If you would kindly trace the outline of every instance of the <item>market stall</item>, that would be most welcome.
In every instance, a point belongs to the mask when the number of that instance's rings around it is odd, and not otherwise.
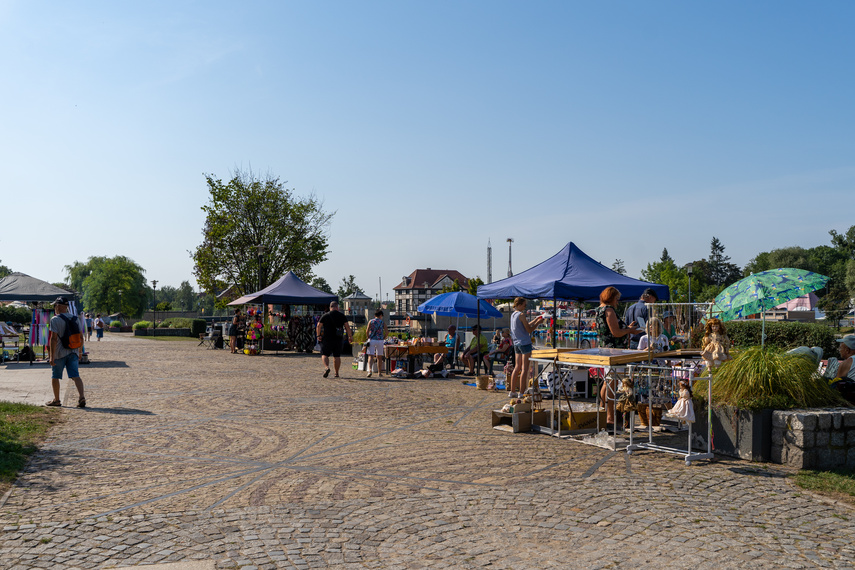
[[[251,347],[244,350],[260,355],[264,346],[264,332],[266,323],[269,332],[272,330],[275,349],[286,346],[283,340],[287,339],[291,347],[299,351],[311,351],[316,341],[315,328],[317,321],[324,311],[316,308],[330,303],[338,299],[336,295],[319,290],[305,283],[294,272],[289,271],[281,278],[269,286],[256,292],[245,295],[228,304],[232,306],[247,305],[258,305],[252,311],[251,318],[248,322],[246,343]],[[288,306],[289,310],[265,314],[268,305],[277,305]],[[256,320],[256,314],[262,318]],[[292,309],[300,306],[300,310]],[[256,326],[260,322],[262,326]]]
[[[85,323],[74,294],[44,281],[19,272],[13,272],[0,280],[0,301],[19,301],[28,303],[32,311],[29,335],[27,339],[28,345],[32,347],[42,346],[42,359],[47,359],[46,352],[49,340],[49,323],[54,311],[47,305],[61,295],[72,300],[69,306],[69,314],[77,317],[80,321],[80,330],[86,330]],[[83,356],[82,363],[87,361],[87,354],[84,347],[82,351]]]

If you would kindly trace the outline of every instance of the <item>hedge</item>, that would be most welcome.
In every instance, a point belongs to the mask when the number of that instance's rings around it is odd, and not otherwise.
[[[819,347],[823,349],[825,357],[836,355],[839,343],[836,341],[834,329],[824,324],[808,323],[785,321],[766,321],[766,346],[784,349],[790,349],[798,346]],[[728,335],[736,347],[760,346],[761,342],[762,321],[758,320],[725,322]],[[701,347],[704,333],[702,325],[693,333],[693,346]]]
[[[141,329],[146,329],[151,327],[152,323],[149,321],[139,321],[133,324],[133,328],[134,330]]]
[[[192,319],[190,329],[191,327],[191,336],[195,337],[206,332],[207,326],[205,319]]]

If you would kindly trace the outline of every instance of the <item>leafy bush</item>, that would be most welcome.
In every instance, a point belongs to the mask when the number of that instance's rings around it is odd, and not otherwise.
[[[159,326],[165,328],[186,328],[192,330],[193,326],[193,322],[195,319],[179,317],[171,317],[160,322]],[[205,332],[203,327],[203,330],[200,332]]]
[[[191,336],[195,337],[206,332],[207,324],[204,319],[192,319],[190,328],[191,330]]]
[[[151,328],[153,324],[149,321],[139,321],[133,325],[133,330]]]
[[[21,324],[30,324],[32,320],[32,310],[25,308],[17,308],[6,306],[0,306],[0,321],[5,322],[11,322]]]
[[[835,339],[834,330],[823,324],[794,322],[790,321],[766,321],[766,347],[789,349],[799,346],[818,347],[822,348],[826,356],[836,354],[838,344]],[[745,321],[733,321],[725,323],[728,335],[737,347],[759,346],[761,342],[761,335],[762,323],[760,319]],[[693,346],[701,347],[704,335],[702,327],[698,327],[693,333]]]
[[[830,406],[849,406],[819,373],[814,359],[801,355],[787,353],[775,348],[754,346],[740,351],[732,360],[727,361],[714,371],[712,391],[713,405],[724,405],[753,410],[768,408],[780,409],[825,407]],[[707,380],[700,380],[695,383],[694,394],[702,398],[707,392]]]
[[[111,322],[109,326],[112,328],[119,328],[123,326],[121,321],[117,320],[115,320]]]
[[[364,343],[367,339],[367,325],[357,328],[353,335],[353,340],[355,344],[360,344]]]

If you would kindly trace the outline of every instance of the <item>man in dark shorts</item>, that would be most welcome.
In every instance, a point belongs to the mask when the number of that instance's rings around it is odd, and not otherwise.
[[[333,301],[330,305],[330,310],[321,317],[317,325],[317,337],[321,347],[322,359],[325,369],[323,377],[328,377],[330,372],[329,357],[332,356],[334,360],[335,377],[338,378],[341,361],[341,354],[345,337],[348,343],[352,342],[352,334],[346,317],[339,310],[339,305],[337,301]]]

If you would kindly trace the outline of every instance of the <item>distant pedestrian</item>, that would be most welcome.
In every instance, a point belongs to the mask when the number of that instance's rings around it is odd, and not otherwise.
[[[96,340],[100,342],[103,337],[105,325],[100,313],[96,315],[94,324],[96,335]]]
[[[335,378],[339,377],[342,350],[345,338],[352,343],[352,336],[347,319],[339,310],[339,305],[337,301],[333,301],[330,305],[330,311],[321,316],[316,328],[317,338],[321,345],[322,361],[325,367],[324,378],[328,377],[330,372],[329,357],[333,356],[334,361]]]
[[[85,313],[85,320],[87,332],[87,341],[91,339],[92,332],[93,328],[93,321],[91,313]]]
[[[64,297],[59,297],[53,303],[55,314],[51,319],[49,325],[50,332],[49,343],[50,364],[52,368],[52,387],[54,399],[45,405],[55,407],[61,406],[60,393],[60,384],[63,374],[63,370],[67,370],[68,377],[72,379],[79,393],[78,407],[86,408],[83,383],[78,371],[79,355],[80,348],[66,348],[61,339],[66,336],[67,328],[72,319],[77,319],[77,316],[67,317],[69,301]]]
[[[237,342],[239,325],[242,319],[240,309],[235,309],[233,318],[228,330],[230,350],[232,354],[237,354]]]
[[[383,377],[384,352],[385,350],[384,342],[385,336],[385,323],[383,318],[384,314],[382,310],[379,309],[375,311],[375,318],[370,321],[367,326],[367,334],[369,346],[366,352],[367,356],[368,377],[371,378],[373,371],[373,359],[378,360],[378,376]]]

